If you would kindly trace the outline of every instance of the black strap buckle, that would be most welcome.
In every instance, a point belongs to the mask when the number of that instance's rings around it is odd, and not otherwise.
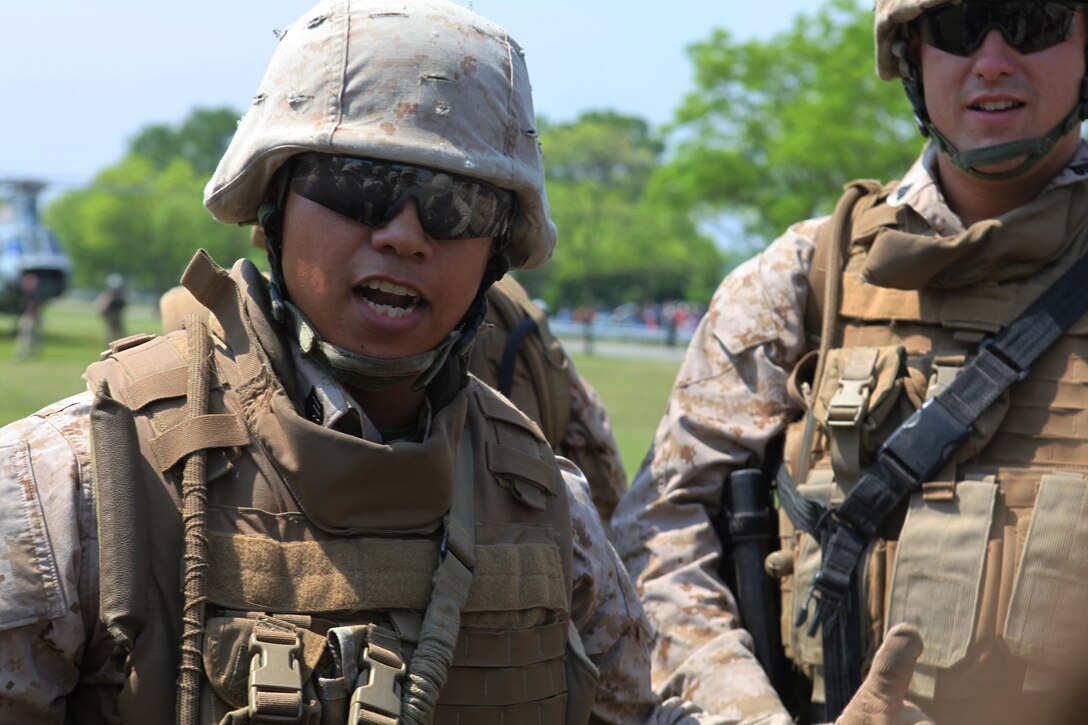
[[[915,487],[937,472],[971,431],[971,426],[958,421],[940,401],[939,397],[929,399],[889,436],[878,455],[889,455],[908,474]]]

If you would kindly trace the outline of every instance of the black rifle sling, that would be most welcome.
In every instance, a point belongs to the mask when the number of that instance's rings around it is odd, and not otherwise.
[[[514,373],[522,343],[528,334],[537,329],[537,325],[533,317],[524,317],[509,334],[503,349],[500,365],[497,389],[505,396],[510,397],[513,386]]]
[[[983,343],[978,353],[944,391],[929,400],[896,429],[881,448],[872,464],[839,506],[825,508],[800,496],[784,470],[778,476],[779,498],[794,524],[821,539],[822,561],[796,625],[804,624],[812,599],[817,607],[808,631],[811,637],[822,624],[828,720],[838,716],[860,684],[860,651],[849,652],[850,631],[842,631],[847,618],[857,620],[859,603],[856,575],[864,550],[885,518],[912,492],[939,470],[968,435],[975,420],[1014,382],[1025,377],[1031,364],[1088,309],[1088,295],[1082,290],[1088,271],[1088,254],[1079,259],[1013,322],[993,338]]]

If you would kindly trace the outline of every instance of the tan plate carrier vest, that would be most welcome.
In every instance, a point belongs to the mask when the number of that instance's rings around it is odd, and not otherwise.
[[[200,722],[398,723],[401,696],[418,677],[445,681],[429,721],[440,723],[587,723],[597,677],[571,622],[571,532],[566,488],[547,444],[524,416],[473,378],[434,416],[427,440],[380,445],[323,428],[298,414],[281,380],[294,380],[282,362],[290,358],[268,320],[265,284],[253,265],[240,261],[229,275],[200,252],[182,281],[214,315],[221,334],[212,340],[211,390],[205,415],[189,415],[186,402],[191,332],[124,340],[86,374],[96,395],[92,432],[101,550],[101,617],[124,655],[125,681],[118,700],[121,723],[173,722],[182,630],[183,530],[181,468],[194,451],[206,451],[206,603],[201,653]],[[463,605],[437,602],[438,579],[447,562],[463,576]],[[446,668],[430,642],[447,636],[453,663]]]
[[[886,521],[864,560],[860,597],[865,669],[888,627],[908,621],[919,628],[926,644],[908,695],[940,723],[1031,722],[1032,693],[1045,691],[1055,669],[1082,639],[1088,590],[1088,327],[1082,318],[1033,365],[1026,379],[1013,385],[975,424],[973,433],[945,469]],[[823,365],[812,352],[800,361],[791,378],[791,391],[815,418],[806,476],[796,486],[804,496],[836,503],[851,489],[888,435],[920,405],[948,384],[985,339],[1011,322],[1085,249],[1085,225],[1080,223],[1064,259],[1018,281],[903,291],[864,283],[861,272],[876,231],[891,226],[922,233],[922,220],[911,209],[884,203],[895,187],[884,188],[864,183],[856,205],[841,204],[819,238],[810,281],[818,288],[837,225],[847,230],[838,305]],[[813,700],[823,702],[821,634],[794,625],[820,563],[820,547],[810,536],[794,529],[783,510],[780,514],[781,547],[793,555],[782,579],[782,636],[788,656],[814,680]],[[805,418],[788,428],[785,454],[796,476],[801,466]],[[1076,202],[1072,210],[1088,219],[1088,202]],[[818,366],[823,378],[809,384]]]

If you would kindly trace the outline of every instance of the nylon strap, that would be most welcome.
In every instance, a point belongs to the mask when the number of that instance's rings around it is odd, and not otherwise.
[[[841,504],[818,516],[815,532],[821,541],[822,563],[796,625],[804,624],[810,601],[816,600],[816,612],[808,630],[811,637],[822,625],[828,720],[838,717],[860,683],[860,649],[851,650],[854,627],[847,622],[858,617],[860,605],[857,578],[862,555],[882,522],[900,503],[948,461],[971,430],[972,423],[1014,382],[1025,378],[1031,364],[1088,309],[1088,293],[1083,292],[1083,281],[1088,273],[1088,254],[1080,258],[1018,318],[991,340],[983,343],[978,353],[944,391],[929,400],[888,437],[872,465]],[[791,501],[785,509],[799,515],[799,529],[810,525],[814,509],[781,490],[780,497]]]
[[[206,414],[188,418],[151,440],[150,446],[160,469],[165,472],[191,453],[212,448],[242,446],[249,444],[249,437],[245,428],[234,414]]]
[[[181,365],[162,372],[139,378],[124,388],[122,392],[122,397],[131,409],[138,411],[150,404],[157,401],[186,395],[189,374],[187,365]]]

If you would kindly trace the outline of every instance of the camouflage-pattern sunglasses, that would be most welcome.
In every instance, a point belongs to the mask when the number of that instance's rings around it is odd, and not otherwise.
[[[1022,0],[1002,2],[968,0],[960,4],[942,6],[926,13],[922,19],[923,36],[927,44],[945,52],[965,57],[974,53],[984,42],[991,29],[998,29],[1008,44],[1022,54],[1031,54],[1057,45],[1070,37],[1077,5],[1069,2],[1040,2],[1036,0]]]
[[[485,182],[456,174],[413,165],[317,153],[305,153],[295,158],[290,183],[290,190],[339,214],[369,226],[379,227],[390,222],[410,197],[416,200],[423,229],[434,240],[449,240],[502,236],[507,230],[514,206],[514,194]]]

